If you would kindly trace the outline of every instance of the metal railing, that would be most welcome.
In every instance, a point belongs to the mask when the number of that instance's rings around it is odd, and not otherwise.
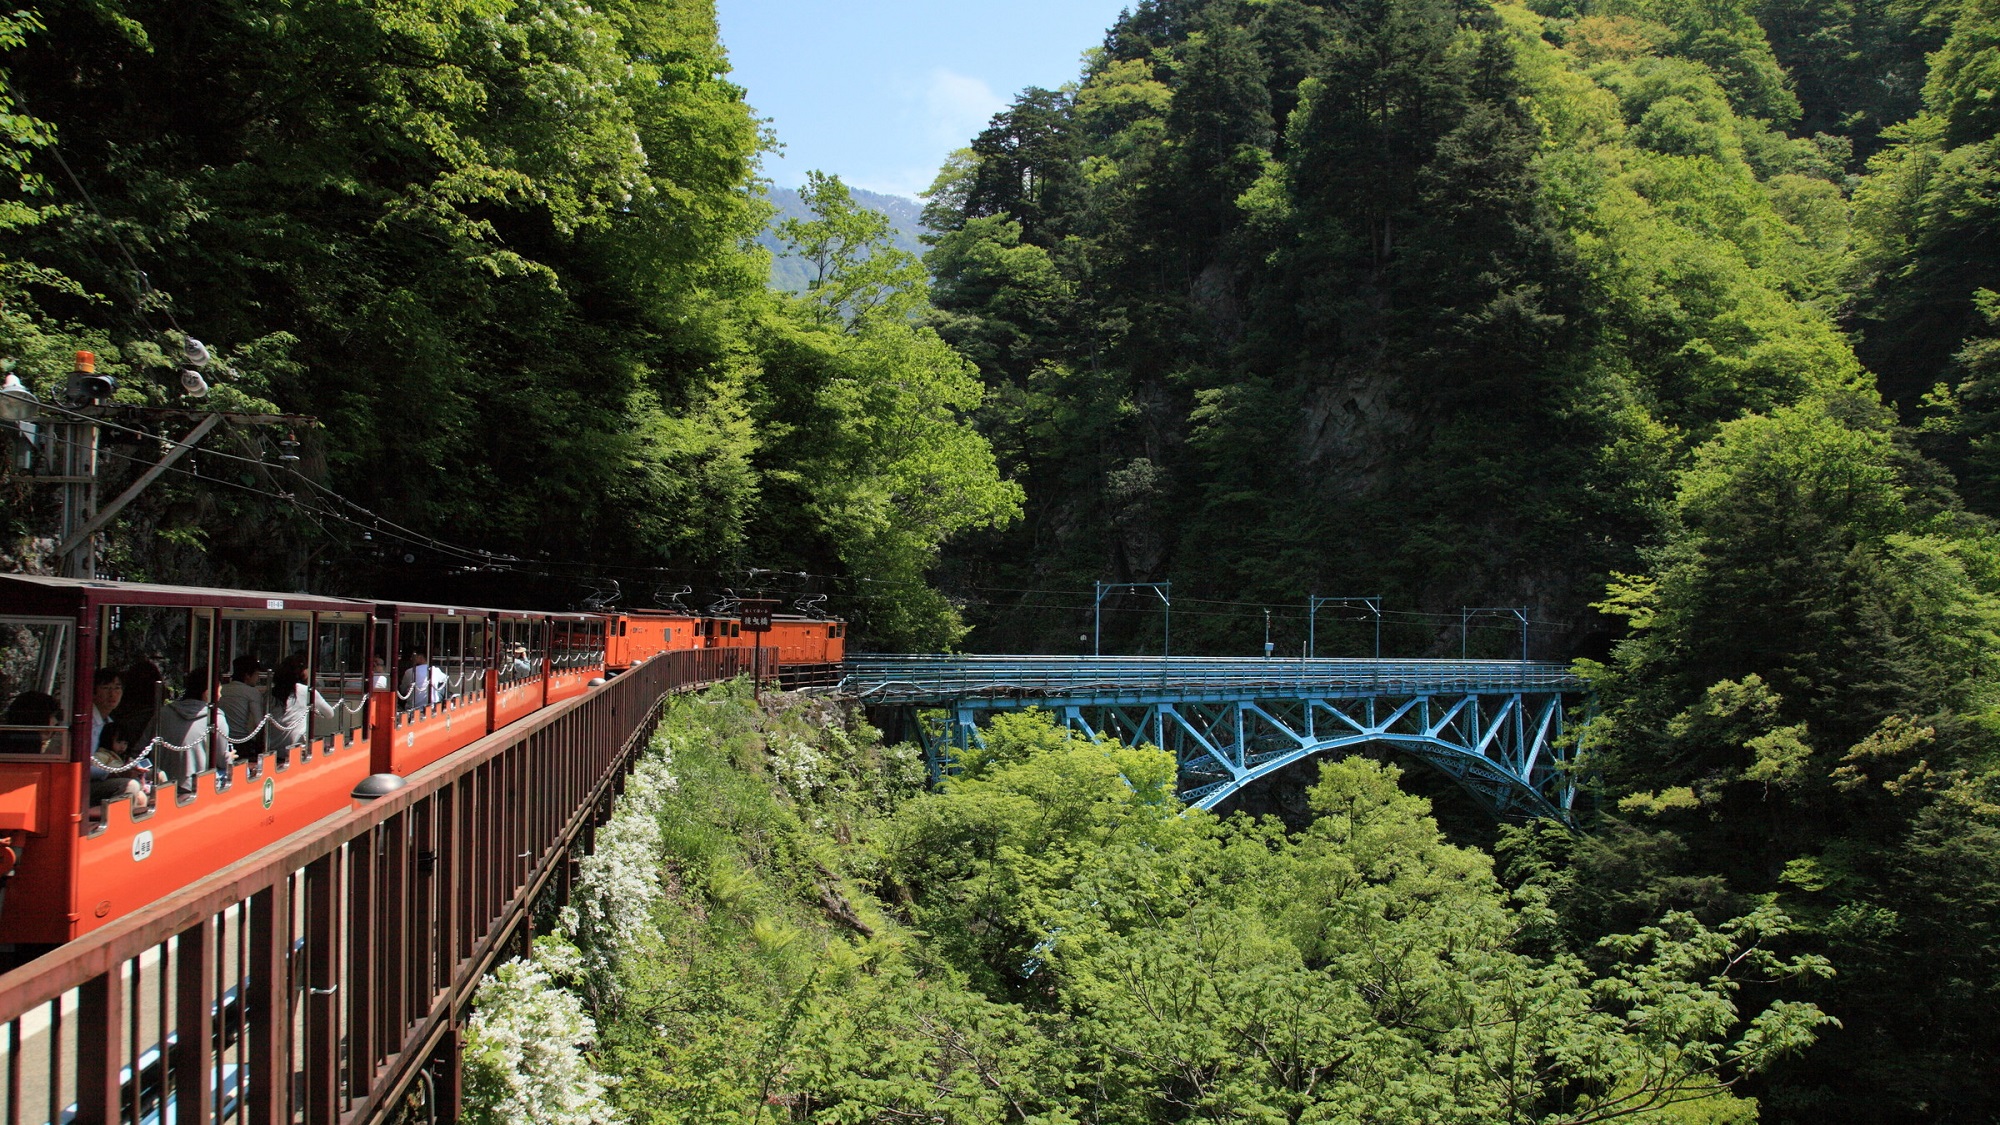
[[[1465,691],[1579,691],[1585,685],[1566,664],[1493,660],[1428,660],[993,656],[849,655],[840,687],[843,693],[872,704],[938,703],[979,698],[1042,696],[1057,698],[1119,694],[1258,693],[1296,697],[1304,695],[1389,695]]]
[[[481,978],[528,927],[531,904],[551,885],[566,894],[573,846],[587,844],[670,694],[749,671],[752,649],[718,649],[664,654],[593,691],[522,720],[407,779],[404,788],[354,806],[0,978],[0,1124],[181,1122],[334,1125],[380,1121],[399,1111],[409,1090],[423,1088],[437,1110],[456,1109],[456,1066],[428,1066],[455,1057],[458,1024]]]

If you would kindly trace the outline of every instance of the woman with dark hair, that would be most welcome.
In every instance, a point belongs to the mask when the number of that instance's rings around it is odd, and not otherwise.
[[[62,721],[61,705],[54,696],[38,691],[21,692],[9,704],[0,720],[0,725],[11,727],[60,728]],[[47,752],[55,732],[44,734],[21,730],[0,731],[0,750],[11,753],[40,755]]]
[[[336,714],[334,707],[307,683],[307,658],[300,652],[281,661],[273,675],[270,691],[270,721],[266,733],[266,747],[277,754],[278,765],[289,765],[290,748],[307,744],[311,736],[310,715],[330,719]]]
[[[124,688],[123,699],[112,713],[112,721],[117,724],[131,746],[140,747],[140,753],[145,755],[155,733],[159,710],[164,701],[164,679],[158,664],[151,660],[143,658],[135,661],[120,673]]]

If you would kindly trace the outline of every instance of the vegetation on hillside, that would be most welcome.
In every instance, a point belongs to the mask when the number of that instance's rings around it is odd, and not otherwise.
[[[990,389],[981,421],[1028,494],[1028,519],[951,560],[967,591],[1084,588],[1098,576],[1176,582],[1178,643],[1212,651],[1255,652],[1263,605],[1297,605],[1307,591],[1388,593],[1390,652],[1455,651],[1458,605],[1534,605],[1538,655],[1584,656],[1602,708],[1582,770],[1594,789],[1585,834],[1516,830],[1502,841],[1509,885],[1546,891],[1568,941],[1582,945],[1683,910],[1711,924],[1771,904],[1798,921],[1793,939],[1837,968],[1802,991],[1838,1021],[1811,1051],[1752,1081],[1767,1121],[1987,1120],[2000,1110],[2000,1042],[1983,1016],[2000,997],[2000,778],[1994,722],[2000,555],[1995,534],[2000,218],[1994,199],[2000,35],[1993,4],[1499,3],[1156,0],[1119,20],[1074,86],[1024,92],[944,173],[930,199],[939,330],[979,365]],[[973,599],[982,644],[1065,648],[1083,616],[1042,596]],[[1322,651],[1366,652],[1367,633],[1321,620]],[[1113,618],[1119,644],[1149,645],[1156,621]],[[1297,652],[1299,615],[1279,613],[1279,652]]]
[[[1033,712],[996,721],[981,756],[936,793],[921,793],[921,763],[824,703],[789,698],[761,712],[740,685],[677,703],[582,870],[578,892],[531,961],[504,965],[482,990],[467,1049],[476,1122],[886,1121],[991,1122],[1307,1121],[1730,1122],[1754,1118],[1755,1105],[1732,1092],[1742,1079],[1807,1044],[1826,1019],[1806,1003],[1744,1004],[1744,989],[1823,974],[1818,958],[1785,956],[1786,921],[1766,908],[1711,928],[1684,913],[1583,949],[1561,947],[1539,894],[1508,895],[1484,854],[1444,843],[1423,801],[1399,790],[1395,771],[1360,758],[1327,765],[1311,797],[1319,818],[1307,832],[1182,810],[1171,794],[1172,760],[1157,749],[1083,740]]]
[[[274,441],[215,445],[268,466],[195,458],[201,482],[174,473],[115,533],[111,569],[123,575],[362,593],[503,591],[509,603],[566,604],[587,578],[620,578],[637,592],[682,580],[710,590],[741,583],[750,564],[917,588],[946,538],[1011,518],[1018,501],[962,418],[982,394],[964,362],[917,320],[926,298],[920,270],[903,270],[872,307],[831,318],[823,301],[768,292],[769,256],[752,244],[770,211],[754,178],[763,137],[728,72],[708,0],[532,0],[294,4],[45,0],[0,25],[7,102],[0,156],[13,175],[0,216],[0,348],[46,399],[61,387],[73,348],[95,349],[126,403],[302,412],[321,419],[307,468],[380,521],[276,469]],[[845,607],[891,645],[946,645],[959,629],[942,599],[918,597],[879,615],[872,600]],[[184,400],[176,371],[186,333],[220,352],[210,401]],[[9,539],[47,531],[46,494],[10,478]],[[826,190],[796,234],[858,216],[844,190]],[[489,564],[479,550],[520,560],[476,589],[456,573]],[[154,456],[155,442],[127,440],[111,464]]]
[[[1985,1121],[2000,1114],[2000,5],[1995,0],[1141,0],[1112,27],[1073,85],[1026,91],[953,157],[929,196],[921,262],[835,178],[814,176],[776,230],[812,284],[774,293],[757,239],[772,218],[755,177],[764,136],[729,79],[709,0],[45,0],[0,16],[0,355],[51,397],[76,347],[125,380],[119,401],[194,409],[310,412],[302,471],[354,503],[317,492],[237,430],[129,510],[112,537],[118,574],[552,602],[601,578],[731,585],[751,565],[806,572],[880,646],[1075,652],[1094,580],[1173,582],[1177,651],[1256,652],[1266,607],[1308,594],[1385,594],[1389,655],[1458,649],[1459,606],[1535,606],[1533,654],[1583,664],[1598,692],[1582,831],[1510,827],[1493,858],[1445,842],[1375,765],[1340,763],[1297,830],[1176,813],[1164,762],[1147,748],[1077,742],[1029,719],[999,725],[990,754],[925,794],[913,762],[826,713],[767,720],[727,696],[676,711],[672,764],[649,765],[562,940],[495,978],[485,1082],[493,1114],[1179,1120],[1584,1120],[1643,1103],[1654,1120]],[[1,476],[0,533],[15,544],[48,533],[48,490]],[[194,334],[215,346],[215,393],[179,395],[177,358]],[[1136,600],[1110,603],[1107,647],[1131,651],[1158,635]],[[1322,654],[1367,652],[1368,625],[1322,616]],[[570,1027],[573,1040],[503,1026],[507,1012]],[[1510,655],[1512,628],[1474,634],[1474,655]],[[1301,615],[1280,610],[1271,640],[1299,652]],[[111,456],[152,456],[162,419]]]

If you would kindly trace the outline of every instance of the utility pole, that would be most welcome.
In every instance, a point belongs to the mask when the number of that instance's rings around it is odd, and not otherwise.
[[[89,529],[96,514],[98,493],[97,468],[99,440],[98,426],[93,420],[56,422],[47,427],[51,448],[51,460],[57,472],[44,480],[60,485],[61,513],[57,553],[60,575],[68,578],[91,579],[96,577],[96,541]]]
[[[1510,616],[1518,621],[1520,633],[1520,660],[1525,663],[1528,659],[1529,644],[1528,639],[1529,607],[1461,607],[1461,659],[1467,658],[1469,621],[1481,615]]]
[[[1370,612],[1374,619],[1374,657],[1379,660],[1381,656],[1381,625],[1382,619],[1381,596],[1326,596],[1309,595],[1309,622],[1308,649],[1312,657],[1317,658],[1316,639],[1316,613],[1321,606],[1332,604],[1347,605],[1358,605]]]
[[[1263,653],[1266,660],[1270,659],[1273,652],[1273,643],[1270,636],[1271,620],[1271,611],[1267,608],[1263,610],[1264,616],[1264,638]]]
[[[1171,582],[1143,582],[1109,583],[1098,581],[1095,585],[1092,640],[1093,646],[1093,656],[1101,656],[1101,604],[1109,592],[1122,589],[1150,589],[1159,597],[1165,608],[1165,622],[1163,642],[1163,658],[1170,655],[1171,643],[1171,603],[1170,598]]]

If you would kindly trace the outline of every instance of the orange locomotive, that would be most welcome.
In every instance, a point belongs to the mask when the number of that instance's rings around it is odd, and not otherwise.
[[[700,613],[645,610],[618,611],[607,619],[606,668],[614,675],[661,652],[700,648],[749,648],[760,644],[767,649],[775,649],[779,677],[788,686],[826,681],[844,660],[845,623],[838,619],[807,614],[773,614],[769,631],[760,635],[743,629],[741,621],[720,608]]]
[[[537,612],[0,574],[0,944],[33,947],[70,941],[351,805],[354,786],[373,773],[411,774],[540,709],[573,697],[660,652],[757,643],[721,617],[654,613]],[[777,677],[837,663],[845,647],[842,622],[787,616],[762,643]],[[258,683],[267,669],[277,670],[268,693]]]

